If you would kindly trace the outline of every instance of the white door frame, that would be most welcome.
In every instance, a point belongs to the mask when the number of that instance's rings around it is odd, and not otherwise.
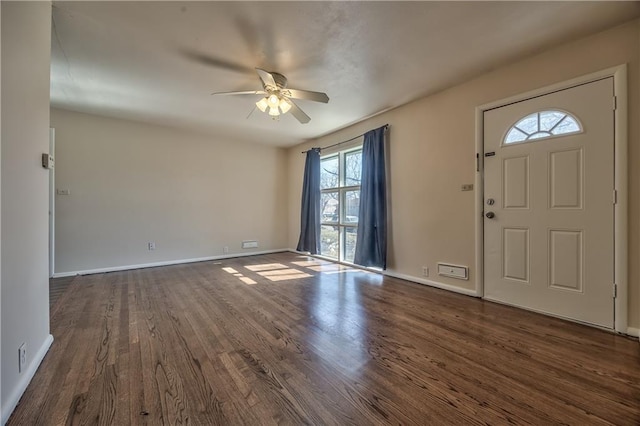
[[[627,65],[624,64],[563,82],[476,107],[476,143],[477,171],[475,180],[476,196],[475,205],[476,279],[475,286],[476,296],[484,298],[484,260],[483,256],[484,224],[483,218],[484,202],[484,172],[483,168],[484,150],[484,126],[483,115],[485,111],[528,99],[608,77],[614,77],[614,94],[616,101],[614,136],[614,166],[615,174],[614,183],[617,194],[617,202],[614,207],[614,281],[617,286],[617,295],[614,305],[614,330],[620,333],[628,334],[628,268],[628,170],[627,159],[628,143],[627,124],[628,116],[627,93]]]
[[[55,128],[49,128],[49,155],[54,157],[54,168],[49,170],[49,278],[53,277],[55,270],[55,198],[56,194],[55,185]]]

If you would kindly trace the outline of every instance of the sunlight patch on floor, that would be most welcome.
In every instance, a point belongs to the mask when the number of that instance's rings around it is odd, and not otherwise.
[[[241,281],[246,284],[251,285],[257,284],[257,282],[252,279],[248,277],[246,277],[233,268],[229,267],[225,267],[221,269],[237,278]]]
[[[298,274],[268,276],[264,277],[271,281],[276,282],[288,280],[293,280],[300,279],[313,276],[305,273],[297,273]]]
[[[285,269],[280,269],[268,271],[258,272],[258,274],[274,282],[279,281],[311,277],[311,275],[299,270],[291,268]]]
[[[307,267],[310,269],[314,271],[321,272],[335,272],[337,271],[342,272],[347,271],[354,270],[354,268],[338,264],[332,263],[328,263],[322,265]]]
[[[256,272],[272,270],[277,269],[282,269],[289,268],[285,265],[280,263],[272,263],[270,264],[245,265],[247,266],[244,267],[248,269],[251,271]]]
[[[291,261],[292,264],[309,269],[316,272],[320,272],[324,274],[335,274],[353,272],[367,274],[372,273],[366,270],[332,262],[332,261],[301,256],[299,257],[307,260],[295,261]]]
[[[289,264],[306,269],[307,271],[294,268],[282,263],[268,263],[260,264],[246,265],[243,267],[273,282],[301,279],[311,277],[314,275],[311,271],[328,275],[350,273],[371,273],[368,271],[345,265],[335,263],[328,260],[318,259],[300,256],[298,261],[293,261]],[[244,283],[251,285],[258,284],[255,280],[245,276],[234,268],[228,267],[224,267],[224,271],[233,275]]]
[[[304,274],[306,273],[297,269],[289,268],[285,269],[273,270],[270,271],[258,272],[259,275],[267,277],[272,276],[286,275],[297,274]]]
[[[257,282],[252,279],[251,278],[242,276],[243,277],[239,277],[240,280],[246,284],[251,285],[257,284]]]
[[[324,265],[330,264],[332,263],[328,261],[318,260],[309,260],[305,261],[298,261],[290,262],[293,264],[297,266],[306,267],[310,267]]]

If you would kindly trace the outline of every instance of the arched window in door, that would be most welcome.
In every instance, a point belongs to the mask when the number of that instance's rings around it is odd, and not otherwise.
[[[533,113],[521,119],[514,125],[507,132],[503,142],[505,145],[525,142],[537,139],[543,139],[558,136],[562,136],[582,132],[582,127],[577,118],[567,112],[556,110],[546,110]]]

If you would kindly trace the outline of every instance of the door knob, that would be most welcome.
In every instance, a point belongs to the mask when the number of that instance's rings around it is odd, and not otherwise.
[[[489,211],[484,215],[489,219],[493,219],[495,216],[494,212]]]

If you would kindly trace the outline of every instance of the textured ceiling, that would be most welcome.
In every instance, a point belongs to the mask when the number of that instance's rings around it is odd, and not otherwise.
[[[382,111],[445,88],[489,70],[550,47],[607,28],[639,16],[639,2],[189,2],[72,2],[53,2],[51,102],[54,107],[152,123],[189,128],[215,135],[286,147],[331,132]],[[247,118],[259,96],[210,96],[211,92],[262,89],[254,70],[255,66],[285,74],[291,87],[324,92],[331,98],[328,104],[299,100],[298,104],[311,118],[310,124],[299,124],[289,113],[276,122],[257,110]]]

